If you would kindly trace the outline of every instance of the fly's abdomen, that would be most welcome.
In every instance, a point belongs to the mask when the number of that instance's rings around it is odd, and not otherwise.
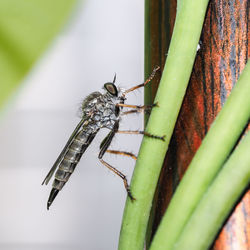
[[[52,185],[52,189],[48,200],[47,207],[48,208],[52,203],[58,193],[63,187],[70,177],[79,161],[80,161],[81,157],[91,142],[94,138],[96,134],[96,131],[95,133],[87,134],[85,130],[81,130],[75,137],[72,141],[67,150],[55,174],[55,178],[53,183]]]
[[[85,145],[80,143],[82,142],[74,140],[72,144],[71,144],[64,157],[62,161],[59,166],[59,167],[55,174],[55,179],[53,183],[53,187],[59,190],[61,190],[64,185],[68,180],[70,176],[73,172],[81,157],[83,153],[81,149]],[[73,146],[77,144],[78,144],[78,148],[75,147]]]

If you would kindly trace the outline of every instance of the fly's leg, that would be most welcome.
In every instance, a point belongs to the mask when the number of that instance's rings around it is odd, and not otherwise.
[[[130,188],[127,181],[126,177],[123,173],[119,171],[115,168],[113,167],[105,161],[103,159],[99,159],[101,163],[117,175],[122,178],[122,179],[124,183],[125,188],[129,197],[133,202],[135,199],[132,195],[130,189]]]
[[[146,136],[149,137],[156,139],[161,139],[159,140],[165,141],[165,135],[163,136],[159,136],[151,134],[145,131],[141,131],[137,130],[133,131],[135,130],[127,130],[123,131],[117,131],[117,133],[126,134],[141,134]]]
[[[107,153],[115,154],[120,155],[127,156],[133,158],[135,160],[137,160],[137,156],[132,153],[124,151],[110,150],[106,150]]]
[[[106,136],[102,142],[100,147],[100,151],[98,157],[101,163],[117,175],[121,178],[122,178],[124,185],[128,195],[131,200],[131,201],[135,200],[132,195],[126,177],[123,173],[119,171],[115,168],[102,159],[105,153],[110,145],[113,138],[115,134],[118,130],[119,125],[118,122],[114,125],[114,129]]]
[[[139,112],[147,109],[151,109],[153,107],[158,106],[158,103],[153,104],[149,105],[141,105],[143,106],[139,105],[133,105],[121,103],[117,103],[116,105],[120,107],[124,107],[131,108],[138,110]]]
[[[158,107],[158,103],[156,103],[149,105],[145,105],[141,106],[137,105],[119,104],[117,104],[117,106],[124,107],[133,108],[133,109],[128,111],[122,112],[122,115],[125,115],[135,113],[144,112],[149,113],[153,107]]]
[[[124,96],[128,93],[133,91],[139,88],[144,87],[145,87],[145,85],[149,83],[154,77],[156,73],[160,68],[159,66],[158,66],[154,68],[151,74],[147,80],[143,83],[135,86],[127,90],[123,93]]]
[[[121,115],[126,115],[136,113],[140,113],[141,111],[142,110],[133,109],[133,110],[122,112]],[[147,112],[148,114],[148,110],[144,110],[146,114]]]

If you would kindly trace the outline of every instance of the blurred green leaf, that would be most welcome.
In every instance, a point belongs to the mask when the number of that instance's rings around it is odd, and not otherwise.
[[[7,99],[15,90],[19,85],[21,81],[32,65],[46,48],[51,40],[60,29],[71,12],[76,0],[1,0],[0,3],[0,110]]]

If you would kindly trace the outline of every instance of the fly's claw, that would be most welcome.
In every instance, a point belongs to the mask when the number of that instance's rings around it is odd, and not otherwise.
[[[145,112],[146,114],[150,114],[150,113],[152,109],[152,108],[156,107],[160,107],[159,106],[157,101],[156,103],[149,105],[145,108]]]
[[[159,107],[159,103],[157,102],[153,104],[152,103],[152,107]]]
[[[150,137],[155,139],[159,139],[163,141],[165,141],[165,135],[163,136],[151,135]]]
[[[127,193],[129,197],[132,202],[136,200],[132,195],[132,194],[130,190],[130,188],[128,188],[127,191]]]
[[[163,135],[163,136],[159,138],[163,141],[165,141],[165,139],[166,135]]]
[[[138,131],[138,133],[142,134],[148,137],[155,139],[159,139],[163,141],[165,141],[165,134],[164,136],[160,136],[154,135],[145,131]]]

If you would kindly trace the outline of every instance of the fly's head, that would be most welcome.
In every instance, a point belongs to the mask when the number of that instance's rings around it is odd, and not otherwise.
[[[118,97],[118,90],[115,84],[110,82],[108,82],[104,84],[104,90],[106,90],[106,93],[110,95],[111,97],[116,98]]]
[[[114,98],[117,98],[118,96],[118,90],[115,84],[116,77],[116,73],[113,80],[113,82],[108,82],[104,84],[104,87],[103,87],[107,94]]]
[[[104,84],[104,90],[105,90],[107,95],[108,95],[114,100],[119,100],[120,103],[124,103],[125,99],[126,100],[125,96],[120,89],[121,88],[119,88],[115,85],[116,75],[116,73],[113,80],[113,82],[108,82]]]

